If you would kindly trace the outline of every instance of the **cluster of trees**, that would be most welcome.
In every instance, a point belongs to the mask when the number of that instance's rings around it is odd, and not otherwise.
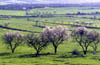
[[[9,4],[7,5],[0,5],[0,9],[3,10],[23,10],[24,7],[28,9],[41,8],[43,8],[47,5],[35,4]]]
[[[40,27],[45,27],[45,25],[44,21],[35,20],[34,23],[35,21],[35,26]]]
[[[60,7],[64,7],[77,6],[81,6],[77,4],[49,4],[45,3],[47,4],[12,4],[4,5],[0,5],[0,9],[3,10],[23,10],[23,7],[26,7],[28,9],[40,8],[51,7],[56,8]]]
[[[54,17],[54,14],[56,14],[56,10],[52,11],[45,11],[43,12],[37,11],[33,13],[29,13],[29,15],[39,17],[43,18],[44,17]]]
[[[95,23],[93,21],[89,22],[84,21],[82,22],[78,20],[73,21],[74,24],[78,24],[85,25],[91,25]]]
[[[67,13],[67,15],[96,15],[100,14],[100,12],[93,12],[85,13],[77,11],[79,12],[75,13]]]
[[[15,50],[18,46],[22,45],[23,41],[25,43],[30,47],[34,48],[36,51],[36,55],[40,55],[39,54],[41,51],[42,50],[51,44],[53,45],[54,49],[54,54],[58,53],[57,52],[58,46],[62,44],[64,44],[62,43],[72,37],[73,39],[74,40],[79,44],[82,49],[84,54],[87,54],[88,48],[89,46],[93,48],[95,54],[97,49],[97,48],[100,41],[100,34],[98,32],[94,31],[90,31],[86,28],[84,27],[80,27],[75,30],[72,31],[70,35],[68,31],[65,27],[58,26],[56,27],[48,27],[44,28],[44,29],[41,33],[37,35],[33,33],[28,34],[26,35],[22,34],[19,32],[6,32],[3,36],[3,40],[4,40],[6,45],[8,45],[8,48],[9,46],[13,54]]]
[[[63,43],[63,41],[67,40],[68,38],[68,36],[67,29],[66,29],[62,27],[59,26],[55,27],[46,27],[43,31],[42,33],[41,31],[41,33],[37,35],[32,33],[25,35],[24,35],[19,32],[6,32],[3,36],[3,41],[4,39],[6,46],[7,44],[8,48],[9,46],[13,54],[15,50],[18,46],[19,46],[24,42],[25,43],[30,47],[34,48],[36,50],[36,54],[37,56],[40,52],[42,50],[47,47],[51,42],[52,46],[53,44],[54,50],[55,55],[57,53],[57,49],[59,45]]]

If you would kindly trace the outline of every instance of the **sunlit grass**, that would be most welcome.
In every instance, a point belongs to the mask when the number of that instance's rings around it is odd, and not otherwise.
[[[11,54],[11,50],[4,45],[4,43],[2,39],[2,36],[5,32],[10,31],[12,32],[12,30],[9,30],[0,28],[0,65],[100,65],[100,45],[98,45],[97,54],[95,55],[92,54],[94,53],[90,52],[94,50],[90,47],[89,46],[89,51],[86,56],[84,54],[84,57],[75,56],[70,53],[75,49],[78,49],[81,53],[82,55],[83,53],[81,48],[75,41],[74,43],[71,39],[69,40],[64,42],[64,44],[60,45],[58,48],[58,50],[57,55],[52,54],[50,55],[51,54],[45,55],[41,55],[38,57],[32,57],[30,56],[36,53],[36,52],[33,48],[27,47],[29,46],[23,45],[21,46],[16,49],[14,54]],[[9,22],[10,24],[9,23],[8,27],[21,29],[25,30],[34,31],[42,32],[43,28],[42,28],[35,26],[34,27],[35,23],[34,21],[37,20],[46,22],[45,19],[46,21],[47,19],[47,23],[44,24],[47,26],[58,26],[58,24],[51,24],[54,23],[62,23],[63,20],[63,24],[74,24],[73,21],[78,20],[80,20],[80,22],[86,21],[89,22],[94,21],[95,24],[94,24],[90,26],[96,27],[94,26],[99,27],[100,27],[100,23],[99,20],[84,19],[76,18],[59,17],[54,17],[52,18],[30,18],[31,21],[27,21],[27,18],[12,18],[8,20],[9,19],[5,20],[0,20],[0,25],[4,25],[4,23]],[[32,13],[33,11],[33,13],[38,10],[42,12],[44,12],[46,10],[50,11],[50,12],[56,9],[57,11],[56,15],[57,14],[65,14],[69,12],[76,13],[74,12],[80,11],[85,12],[89,12],[93,10],[83,10],[81,9],[86,9],[89,7],[74,7],[76,8],[72,7],[66,7],[64,8],[49,8],[41,9],[43,8],[38,9],[34,9],[30,11]],[[23,11],[12,11],[0,10],[0,15],[11,15],[24,16],[25,14],[25,12]],[[53,53],[54,51],[54,49],[52,45],[50,45],[42,51],[40,52],[43,53]],[[73,27],[69,25],[63,25],[67,28],[70,29],[74,29],[77,27]],[[98,29],[89,29],[91,30],[95,30],[99,32],[100,32],[100,30]],[[92,17],[94,16],[88,15],[85,16],[88,17]],[[100,10],[96,9],[94,10],[92,11],[100,11]],[[28,33],[22,32],[20,33],[26,34]],[[83,16],[79,16],[77,17],[81,17]],[[79,25],[81,24],[76,24]],[[41,25],[43,25],[42,23]],[[89,26],[88,24],[87,26]]]

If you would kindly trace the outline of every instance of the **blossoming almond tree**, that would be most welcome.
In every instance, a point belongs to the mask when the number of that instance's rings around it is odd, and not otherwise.
[[[6,45],[8,45],[8,48],[9,46],[11,50],[13,54],[15,50],[20,44],[21,46],[22,41],[23,43],[24,35],[18,32],[7,32],[3,35],[3,39]]]
[[[92,53],[96,54],[96,52],[98,45],[100,41],[100,34],[98,32],[94,31],[89,31],[91,32],[88,32],[87,36],[91,43],[92,41],[92,44],[90,46],[93,48],[94,52]]]
[[[63,43],[63,41],[67,40],[69,38],[67,29],[60,26],[56,26],[58,27],[46,27],[42,33],[42,35],[44,35],[46,39],[48,39],[49,42],[52,43],[52,44],[54,48],[54,53],[56,54],[57,53],[57,49],[59,45]]]
[[[80,27],[77,29],[72,31],[72,36],[76,42],[79,42],[77,43],[81,46],[84,53],[85,54],[87,54],[88,47],[91,46],[96,49],[97,45],[99,42],[99,33],[98,33],[94,31],[90,31],[86,28],[84,27]]]
[[[48,45],[48,40],[45,39],[44,36],[41,35],[41,34],[38,36],[34,34],[28,34],[26,37],[26,41],[28,45],[28,46],[33,47],[36,51],[36,56],[39,55],[40,51],[47,47]]]
[[[84,27],[80,27],[77,29],[72,31],[72,34],[71,34],[76,42],[80,43],[79,44],[82,48],[85,55],[87,52],[88,46],[91,44],[86,41],[88,41],[86,35],[88,33],[88,29]]]

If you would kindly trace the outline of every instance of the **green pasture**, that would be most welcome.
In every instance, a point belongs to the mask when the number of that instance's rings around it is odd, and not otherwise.
[[[47,7],[45,8],[38,8],[30,10],[31,13],[37,13],[35,12],[45,13],[49,13],[56,14],[60,14],[73,13],[81,12],[85,13],[96,12],[100,12],[100,8],[98,7],[68,7],[54,8]],[[56,11],[56,13],[53,13],[53,11]],[[91,8],[92,8],[92,9],[91,10]]]
[[[58,47],[58,50],[57,55],[54,55],[53,53],[54,51],[53,52],[53,47],[54,46],[50,45],[42,51],[41,50],[41,55],[38,57],[34,57],[33,55],[35,54],[35,50],[34,49],[29,47],[26,45],[25,44],[21,46],[16,49],[14,54],[12,54],[10,49],[8,48],[7,48],[2,39],[2,35],[6,32],[8,31],[12,31],[13,30],[9,30],[0,28],[0,65],[100,65],[100,44],[98,45],[97,54],[93,55],[92,51],[94,50],[90,47],[89,47],[87,55],[83,55],[83,53],[81,47],[75,42],[71,39],[70,39],[66,41],[64,41],[64,43]],[[8,26],[8,27],[21,29],[25,30],[34,31],[42,32],[43,28],[35,26],[35,21],[38,20],[42,22],[46,22],[45,25],[46,26],[57,26],[61,24],[51,24],[53,23],[74,24],[73,22],[76,20],[80,20],[80,22],[86,21],[89,22],[93,21],[95,23],[92,25],[86,25],[89,26],[100,27],[100,20],[85,19],[77,18],[63,17],[59,17],[43,18],[32,18],[32,17],[28,19],[31,21],[27,21],[27,18],[18,18],[4,19],[0,19],[0,25],[3,25],[8,22],[11,23]],[[57,8],[51,8],[45,7],[47,8],[43,8],[30,10],[30,13],[33,13],[38,11],[43,12],[47,11],[51,12],[55,10],[57,11],[56,14],[64,14],[68,12],[68,13],[71,12],[76,12],[80,11],[85,12],[89,12],[93,10],[89,10],[87,9],[92,7],[73,7]],[[0,15],[10,15],[23,16],[25,15],[25,11],[20,11],[4,10],[0,10]],[[75,49],[76,49],[81,52],[81,53],[83,56],[72,55],[71,52]],[[73,27],[69,25],[62,25],[69,29],[74,29],[77,27]],[[96,8],[92,11],[100,11],[98,7],[93,7]],[[85,16],[77,16],[80,17],[92,17],[94,16],[87,15]],[[89,29],[91,30],[95,30],[99,32],[100,32],[100,30],[98,29]],[[28,32],[27,33],[23,32],[20,33],[27,34]],[[41,24],[42,27],[45,24]],[[98,18],[100,17],[98,14]],[[81,24],[76,24],[79,25]]]
[[[14,10],[0,10],[0,15],[12,15],[21,16],[25,16],[25,11],[21,11],[17,10],[18,11]]]
[[[36,8],[28,11],[30,12],[28,13],[35,14],[39,12],[42,14],[46,14],[44,13],[51,14],[60,14],[73,13],[81,12],[85,13],[94,12],[100,12],[100,8],[98,7],[64,7],[56,8],[47,7],[43,8]],[[17,10],[0,10],[0,15],[11,15],[22,16],[26,15],[25,11]],[[53,12],[56,11],[55,13]]]
[[[51,54],[45,54],[48,53],[53,53],[53,47],[52,45],[48,46],[49,47],[45,49],[40,53],[44,54],[39,56],[40,57],[36,57],[32,56],[34,57],[31,56],[34,55],[35,54],[35,50],[32,48],[28,47],[25,45],[21,46],[16,49],[14,54],[11,54],[11,50],[5,46],[3,41],[2,40],[1,38],[0,51],[0,65],[99,65],[100,61],[100,46],[99,46],[97,51],[99,52],[95,55],[92,54],[92,50],[93,52],[92,48],[89,48],[89,51],[87,55],[83,57],[77,56],[72,55],[71,53],[74,49],[78,49],[83,55],[81,47],[76,43],[71,40],[65,41],[64,44],[60,45],[58,49],[57,55]],[[59,22],[64,21],[64,23],[71,23],[76,20],[78,19],[64,18],[30,18],[31,21],[27,21],[27,19],[26,18],[22,18],[16,19],[17,18],[13,18],[9,20],[0,20],[0,25],[4,25],[5,22],[9,22],[11,23],[7,26],[9,27],[22,29],[34,31],[38,31],[40,32],[44,29],[42,28],[33,26],[35,25],[34,21],[37,20],[43,21],[47,20],[47,22],[49,22],[54,23],[52,22],[61,23]],[[1,30],[0,32],[0,36],[1,36],[5,33],[3,32],[10,31],[12,30],[0,29]],[[57,24],[54,24],[46,23],[46,26],[57,26]],[[68,27],[66,24],[66,28],[71,29],[73,29],[73,27],[72,27],[68,25]],[[82,21],[92,21],[90,20],[85,20],[79,19]],[[98,19],[96,22],[95,20],[95,23],[99,23]],[[21,32],[25,34],[27,33]],[[97,31],[99,31],[98,29]]]

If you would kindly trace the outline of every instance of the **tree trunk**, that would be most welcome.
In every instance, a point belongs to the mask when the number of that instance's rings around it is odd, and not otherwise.
[[[87,50],[85,50],[83,51],[85,55],[87,54]]]
[[[37,51],[36,54],[36,56],[38,56],[40,52],[41,51]]]
[[[12,48],[12,44],[10,43],[11,52],[12,52],[13,54],[15,49]]]
[[[15,49],[12,49],[12,53],[14,53]]]
[[[93,54],[96,54],[98,52],[94,51]]]
[[[96,54],[97,47],[95,47],[94,50],[93,54]]]
[[[56,55],[57,51],[57,46],[54,46],[54,52]]]

